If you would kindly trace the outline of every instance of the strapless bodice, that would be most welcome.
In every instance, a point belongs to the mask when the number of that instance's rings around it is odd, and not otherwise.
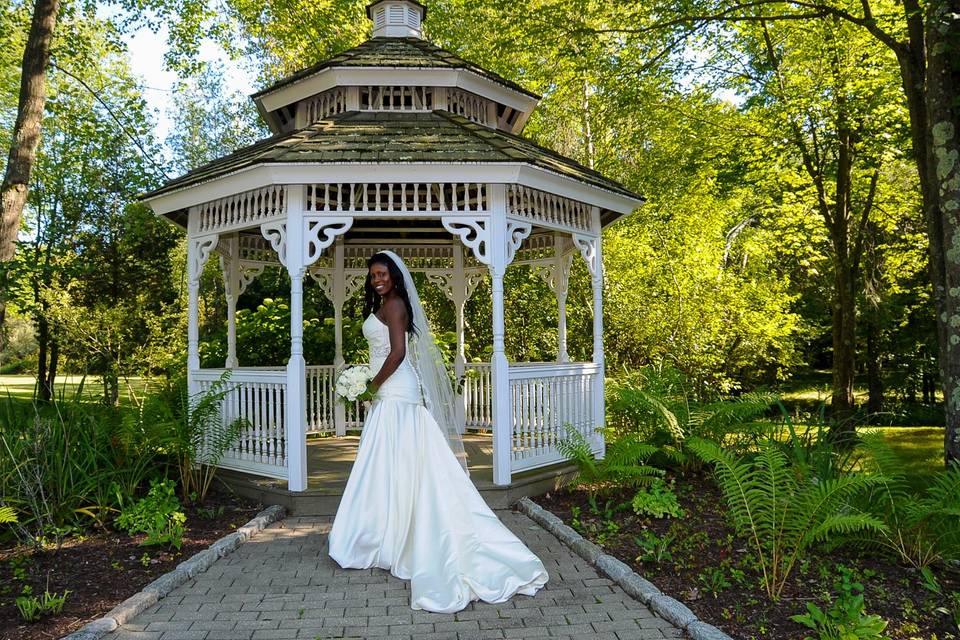
[[[420,403],[421,398],[419,381],[408,357],[404,359],[395,371],[381,386],[377,393],[377,399],[391,398],[409,402]],[[369,352],[369,364],[371,372],[375,375],[382,367],[386,358],[391,353],[391,348],[388,327],[372,312],[365,320],[362,326],[362,332],[368,342]],[[407,339],[407,357],[409,354],[409,339]]]

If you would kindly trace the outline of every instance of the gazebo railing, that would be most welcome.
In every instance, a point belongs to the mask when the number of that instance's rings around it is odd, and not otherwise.
[[[595,453],[602,449],[602,436],[595,432],[596,425],[594,397],[599,366],[593,363],[523,363],[509,366],[509,380],[511,411],[513,419],[511,467],[514,472],[545,466],[565,459],[556,446],[558,441],[567,438],[567,425],[585,438]]]
[[[238,438],[224,453],[219,466],[269,477],[286,479],[288,475],[287,467],[286,400],[286,370],[260,369],[252,370],[234,369],[226,385],[227,391],[222,404],[221,417],[223,424],[229,424],[239,418],[244,419],[245,425]],[[199,392],[207,392],[220,377],[225,369],[204,369],[193,372],[192,377]]]
[[[557,442],[568,437],[567,426],[581,434],[596,453],[603,449],[602,437],[596,433],[595,392],[599,366],[592,363],[555,363],[512,363],[509,368],[509,398],[512,418],[511,449],[511,469],[516,472],[548,465],[566,459],[557,449]],[[247,423],[238,440],[225,452],[220,466],[270,477],[287,478],[286,399],[286,369],[281,367],[245,367],[232,370],[223,407],[224,423],[243,417]],[[306,433],[336,433],[338,404],[334,393],[335,369],[333,365],[306,366]],[[465,427],[493,429],[491,364],[487,363],[467,363],[463,388]],[[361,429],[365,410],[360,402],[342,409],[343,426],[347,429]],[[199,391],[206,391],[225,369],[204,369],[192,372]]]

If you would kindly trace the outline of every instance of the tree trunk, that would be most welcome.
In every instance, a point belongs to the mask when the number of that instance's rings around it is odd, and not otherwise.
[[[883,411],[884,401],[883,397],[884,391],[882,377],[882,368],[880,360],[880,352],[879,347],[880,333],[875,310],[865,322],[866,334],[866,349],[868,392],[867,410],[870,415],[871,424],[874,422],[874,417]]]
[[[927,62],[926,104],[935,173],[931,175],[935,187],[942,232],[938,239],[942,248],[942,279],[938,292],[936,281],[934,285],[938,300],[938,334],[941,356],[941,375],[945,405],[945,462],[960,461],[960,107],[957,103],[960,96],[960,71],[950,63],[960,54],[960,28],[953,16],[960,11],[960,0],[951,0],[930,5],[926,32]]]
[[[49,325],[46,319],[41,315],[38,320],[38,333],[37,337],[38,347],[37,391],[38,399],[43,402],[49,402],[51,398],[51,390],[48,384],[47,364],[49,340]]]
[[[27,199],[29,181],[40,139],[40,132],[46,97],[46,71],[50,57],[51,43],[60,7],[60,0],[36,0],[31,25],[23,55],[18,110],[3,181],[0,187],[0,268],[13,258],[22,212]],[[0,327],[4,325],[6,306],[4,293],[7,289],[5,281],[0,281]],[[0,269],[0,278],[5,278],[5,270]]]
[[[853,392],[855,368],[856,323],[855,319],[856,309],[855,298],[852,293],[855,274],[851,273],[846,260],[835,259],[835,279],[832,323],[833,375],[831,413],[836,422],[832,430],[838,436],[848,436],[854,427],[849,419],[854,409],[854,397]],[[838,253],[841,247],[835,247]]]

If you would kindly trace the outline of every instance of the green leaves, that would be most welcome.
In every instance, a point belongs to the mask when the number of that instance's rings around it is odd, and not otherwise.
[[[883,522],[867,514],[851,512],[850,505],[854,498],[882,482],[878,477],[859,474],[821,480],[811,477],[803,467],[790,467],[786,456],[771,438],[762,444],[755,456],[737,457],[710,441],[692,438],[687,441],[687,447],[705,462],[713,465],[715,474],[738,532],[748,537],[761,567],[765,591],[772,600],[779,597],[796,563],[816,542],[860,532],[884,533],[888,529]]]

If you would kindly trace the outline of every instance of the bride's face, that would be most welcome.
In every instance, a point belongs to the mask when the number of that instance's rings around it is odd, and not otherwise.
[[[393,289],[394,285],[388,269],[386,265],[379,263],[373,263],[369,269],[369,274],[371,285],[378,295],[382,297],[390,293]]]

